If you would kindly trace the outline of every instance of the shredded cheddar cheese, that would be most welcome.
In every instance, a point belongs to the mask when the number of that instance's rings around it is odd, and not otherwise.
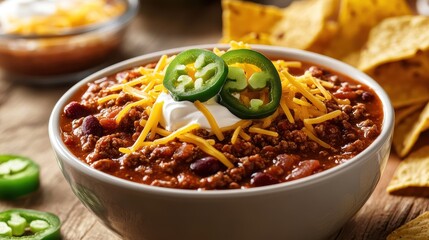
[[[295,121],[288,106],[287,107],[286,102],[284,98],[283,97],[280,101],[280,105],[287,118],[290,123],[295,123]]]
[[[239,134],[240,137],[247,141],[250,141],[251,139],[251,137],[243,131],[240,131]]]
[[[334,98],[334,99],[338,104],[343,105],[348,105],[350,104],[350,100],[348,99],[342,99]]]
[[[190,124],[183,127],[182,127],[171,133],[170,133],[164,137],[156,140],[152,142],[143,142],[142,144],[143,146],[150,145],[157,145],[166,144],[171,141],[180,136],[186,133],[188,133],[194,130],[199,128],[201,126],[198,124]],[[160,128],[155,128],[155,132],[157,133],[159,132],[163,133],[161,130]]]
[[[164,137],[166,137],[170,135],[171,134],[173,133],[162,128],[156,128],[156,133]]]
[[[317,143],[321,146],[325,148],[330,148],[330,145],[326,143],[317,137],[309,130],[305,127],[302,130],[305,132],[310,139]]]
[[[217,123],[213,116],[207,108],[199,101],[195,101],[194,104],[197,109],[203,113],[210,125],[213,132],[220,141],[224,140],[224,136]]]
[[[139,89],[137,89],[127,85],[124,85],[122,89],[122,91],[131,95],[138,98],[142,99],[146,99],[151,97],[146,91],[142,91]],[[114,95],[116,94],[111,94]]]
[[[233,168],[234,166],[225,156],[225,155],[220,152],[206,141],[202,138],[190,133],[187,133],[180,136],[179,135],[179,139],[183,140],[183,141],[192,143],[196,145],[203,151],[209,155],[210,155],[216,158],[229,168]]]
[[[234,144],[236,143],[238,137],[241,130],[241,126],[238,126],[233,133],[231,139],[231,143]]]
[[[163,55],[156,65],[153,72],[157,73],[158,72],[162,71],[166,66],[168,63],[168,57],[167,55]]]
[[[279,60],[275,60],[277,61],[273,61],[273,63],[277,70],[279,70],[281,68],[301,68],[302,66],[302,62],[296,61],[291,61]]]
[[[150,104],[151,103],[149,99],[144,99],[137,101],[138,102],[131,103],[126,106],[116,115],[115,119],[117,124],[119,124],[124,116],[128,113],[131,108],[138,106],[146,106]]]
[[[231,131],[235,129],[240,126],[243,130],[244,129],[248,127],[253,123],[252,120],[240,120],[240,121],[230,126],[221,128],[220,129],[222,132]]]
[[[100,104],[110,101],[110,100],[115,99],[119,97],[119,94],[113,94],[100,98],[97,100],[98,104]]]
[[[317,88],[326,100],[330,100],[331,99],[331,95],[323,86],[320,82],[320,81],[315,78],[311,76],[308,77],[312,80],[312,81],[317,87]],[[309,74],[307,71],[306,74]]]
[[[261,128],[266,128],[270,126],[273,121],[277,118],[279,114],[279,110],[276,110],[273,114],[263,119]]]
[[[297,82],[293,76],[288,72],[286,71],[282,71],[281,74],[285,76],[289,82],[299,90],[301,94],[302,94],[310,101],[321,111],[326,112],[326,107],[324,103],[318,99],[305,88],[301,83]]]
[[[304,100],[306,99],[299,99],[295,97],[294,96],[293,101],[294,103],[304,106],[311,107],[312,105],[306,101]]]
[[[278,137],[278,133],[273,131],[267,130],[257,127],[250,127],[249,130],[249,132],[253,133],[257,133],[270,136],[274,137]]]
[[[144,75],[142,76],[137,78],[132,80],[133,81],[128,82],[124,82],[124,83],[113,86],[108,89],[110,91],[115,91],[122,90],[124,86],[129,86],[131,87],[140,84],[145,83],[147,82],[149,78],[148,75]]]
[[[143,143],[153,126],[157,126],[160,120],[163,103],[164,102],[158,102],[154,104],[153,110],[153,114],[150,115],[141,133],[136,141],[133,146],[132,146],[128,149],[120,148],[119,150],[124,153],[127,153],[135,151],[143,146]]]
[[[339,110],[335,110],[335,111],[325,114],[325,115],[310,119],[304,119],[304,123],[311,124],[315,124],[324,122],[339,116],[340,114],[341,116],[341,111]]]
[[[245,43],[242,41],[238,42],[234,41],[231,41],[230,44],[231,47],[230,50],[241,49],[249,49],[251,48],[249,44]]]

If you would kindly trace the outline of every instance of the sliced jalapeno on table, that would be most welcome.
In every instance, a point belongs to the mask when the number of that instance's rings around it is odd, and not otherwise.
[[[21,209],[12,209],[0,213],[0,239],[11,240],[22,240],[53,240],[60,239],[60,231],[61,223],[59,217],[51,213],[37,211],[33,210]]]
[[[211,51],[200,49],[190,49],[178,54],[172,61],[167,68],[163,82],[163,85],[168,89],[172,96],[177,101],[194,101],[198,100],[203,102],[208,100],[218,94],[224,83],[228,72],[228,67],[222,59]]]
[[[39,185],[39,167],[36,163],[29,159],[21,156],[9,155],[0,155],[0,199],[12,199],[20,197],[32,192],[38,189]]]
[[[227,78],[225,83],[219,94],[220,96],[219,102],[227,108],[235,115],[243,119],[254,119],[266,117],[274,113],[278,107],[280,102],[282,90],[280,77],[273,63],[261,53],[247,49],[238,49],[229,51],[222,55],[222,59],[225,61],[229,68]]]

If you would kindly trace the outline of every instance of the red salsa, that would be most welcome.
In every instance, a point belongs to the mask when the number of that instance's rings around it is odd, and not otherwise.
[[[179,138],[157,145],[144,145],[132,151],[124,151],[120,149],[130,149],[139,138],[153,110],[152,106],[134,104],[142,99],[129,91],[124,91],[124,85],[128,85],[142,92],[147,85],[135,81],[144,77],[150,69],[157,70],[157,64],[151,64],[114,74],[87,84],[78,91],[64,108],[61,118],[61,132],[63,141],[73,154],[91,167],[120,178],[144,184],[171,188],[204,190],[249,188],[290,181],[312,175],[346,162],[368,147],[380,134],[383,115],[381,102],[375,92],[367,86],[329,69],[323,68],[315,64],[302,62],[286,68],[288,72],[297,79],[303,75],[316,80],[318,84],[309,83],[308,91],[321,101],[326,108],[325,114],[308,107],[307,113],[299,113],[297,109],[313,104],[310,98],[299,91],[291,92],[282,92],[284,100],[273,115],[263,119],[253,120],[251,125],[246,125],[239,132],[234,128],[223,132],[224,139],[220,140],[208,129],[201,128],[192,130],[192,134],[203,139],[211,139],[210,145],[228,159],[233,167],[228,167],[217,158],[196,144]],[[165,131],[160,124],[153,127],[144,140],[151,142],[165,137]],[[320,121],[320,116],[329,113],[336,113],[332,119]],[[250,130],[251,127],[265,130],[277,136]],[[331,97],[326,97],[320,87],[327,91]],[[116,119],[119,113],[123,115],[119,121]],[[282,88],[289,87],[283,81]],[[312,119],[309,123],[304,121],[305,118]],[[289,111],[291,120],[284,111]],[[128,110],[123,114],[123,110],[127,106]]]

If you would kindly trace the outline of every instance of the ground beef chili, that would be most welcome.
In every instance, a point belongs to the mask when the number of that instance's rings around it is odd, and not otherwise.
[[[383,113],[381,102],[373,90],[347,77],[311,64],[303,63],[303,67],[291,69],[291,74],[298,75],[307,70],[315,77],[330,82],[335,86],[328,90],[338,99],[350,99],[350,104],[339,105],[334,99],[325,102],[328,112],[340,109],[341,115],[331,120],[313,126],[318,138],[329,144],[332,148],[325,148],[310,139],[303,130],[303,121],[290,123],[284,114],[280,114],[267,129],[280,133],[278,138],[250,132],[251,140],[238,139],[233,145],[231,141],[232,131],[224,133],[225,140],[215,142],[214,147],[221,152],[234,164],[233,168],[228,169],[217,159],[204,153],[200,148],[192,144],[175,140],[164,145],[154,146],[146,146],[139,150],[128,154],[122,153],[117,149],[133,145],[143,128],[139,123],[143,119],[149,119],[143,107],[133,107],[118,125],[113,118],[123,107],[133,101],[133,97],[123,92],[115,99],[99,105],[96,100],[107,95],[106,89],[124,80],[138,77],[140,73],[132,70],[123,72],[92,82],[81,88],[65,107],[61,120],[62,139],[73,154],[93,168],[124,179],[149,185],[173,188],[206,190],[211,189],[232,189],[256,187],[294,180],[320,172],[345,162],[355,156],[371,144],[380,133]],[[205,138],[211,133],[203,128],[192,132],[196,135]]]

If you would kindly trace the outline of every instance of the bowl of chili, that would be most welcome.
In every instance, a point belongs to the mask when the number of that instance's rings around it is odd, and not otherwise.
[[[337,60],[305,51],[269,46],[240,46],[230,49],[230,45],[212,44],[173,49],[140,56],[117,64],[93,74],[72,87],[58,102],[52,112],[49,124],[49,136],[60,168],[76,196],[112,231],[127,239],[325,239],[335,234],[366,202],[379,180],[389,155],[393,130],[393,111],[390,101],[383,89],[367,75]],[[218,122],[218,132],[211,118]]]

